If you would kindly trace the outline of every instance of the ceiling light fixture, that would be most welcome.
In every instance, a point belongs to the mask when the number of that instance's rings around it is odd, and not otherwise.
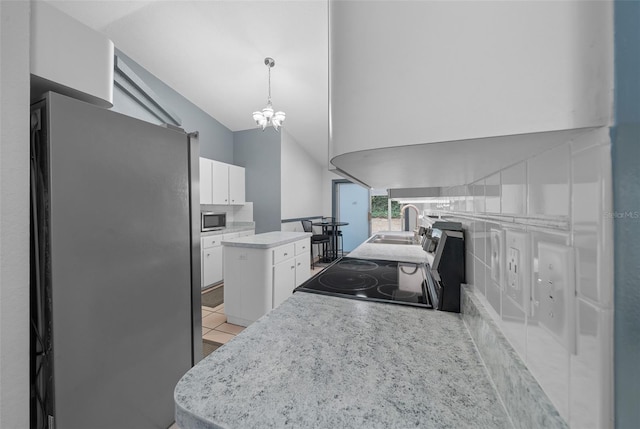
[[[275,66],[275,62],[273,58],[268,57],[264,59],[264,63],[268,68],[268,99],[267,106],[260,111],[253,112],[253,118],[258,126],[262,126],[263,132],[268,125],[272,125],[275,130],[278,131],[285,119],[286,114],[282,111],[274,112],[271,100],[271,79],[270,81],[271,68]]]

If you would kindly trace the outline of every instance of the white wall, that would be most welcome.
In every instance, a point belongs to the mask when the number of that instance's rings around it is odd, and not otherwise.
[[[282,219],[302,218],[323,215],[323,202],[322,198],[323,188],[323,167],[312,158],[285,129],[281,130],[281,215]],[[300,222],[282,224],[282,230],[301,230]]]
[[[481,299],[501,329],[570,427],[580,429],[613,427],[613,395],[612,391],[613,353],[613,234],[611,148],[608,128],[601,128],[518,164],[509,166],[475,183],[445,190],[449,196],[464,195],[455,201],[447,216],[464,223],[466,231],[466,280]],[[561,303],[569,302],[569,314],[556,312],[554,321],[569,321],[564,330],[558,324],[552,329],[541,322],[543,285],[538,282],[540,268],[538,246],[541,241],[568,246],[575,260],[575,290],[572,284],[557,297]],[[497,282],[492,275],[494,260],[492,231],[523,231],[529,238],[529,276],[522,288],[516,289],[508,285],[504,266]]]
[[[29,422],[29,233],[29,29],[29,15],[30,3],[26,1],[0,1],[0,428],[28,428]]]

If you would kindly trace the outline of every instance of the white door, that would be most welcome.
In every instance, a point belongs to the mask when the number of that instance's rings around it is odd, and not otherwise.
[[[364,242],[369,236],[369,206],[370,202],[369,189],[357,184],[345,181],[334,181],[334,207],[336,220],[349,223],[349,225],[340,227],[343,235],[343,249],[345,253],[351,251]]]
[[[229,170],[228,165],[217,161],[212,161],[212,204],[223,205],[229,204]]]

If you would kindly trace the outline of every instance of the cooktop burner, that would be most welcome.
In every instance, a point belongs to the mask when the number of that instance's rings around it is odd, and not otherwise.
[[[347,273],[341,272],[337,272],[320,273],[318,281],[321,285],[333,290],[344,290],[357,291],[369,289],[378,285],[378,281],[374,276],[356,271]]]
[[[367,260],[354,259],[348,258],[343,258],[335,264],[340,268],[345,270],[354,271],[370,271],[375,270],[380,267],[375,262]]]
[[[294,290],[342,297],[347,298],[400,304],[416,306],[427,308],[433,308],[432,300],[429,295],[430,289],[426,276],[424,265],[412,263],[381,260],[368,260],[343,257]]]

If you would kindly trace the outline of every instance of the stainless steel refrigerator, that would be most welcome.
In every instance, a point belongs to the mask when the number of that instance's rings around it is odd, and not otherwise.
[[[200,264],[199,251],[198,142],[183,131],[154,125],[54,93],[47,93],[42,100],[32,105],[31,119],[32,145],[31,317],[32,427],[97,429],[102,428],[167,428],[173,421],[174,411],[173,390],[178,380],[201,356]]]

